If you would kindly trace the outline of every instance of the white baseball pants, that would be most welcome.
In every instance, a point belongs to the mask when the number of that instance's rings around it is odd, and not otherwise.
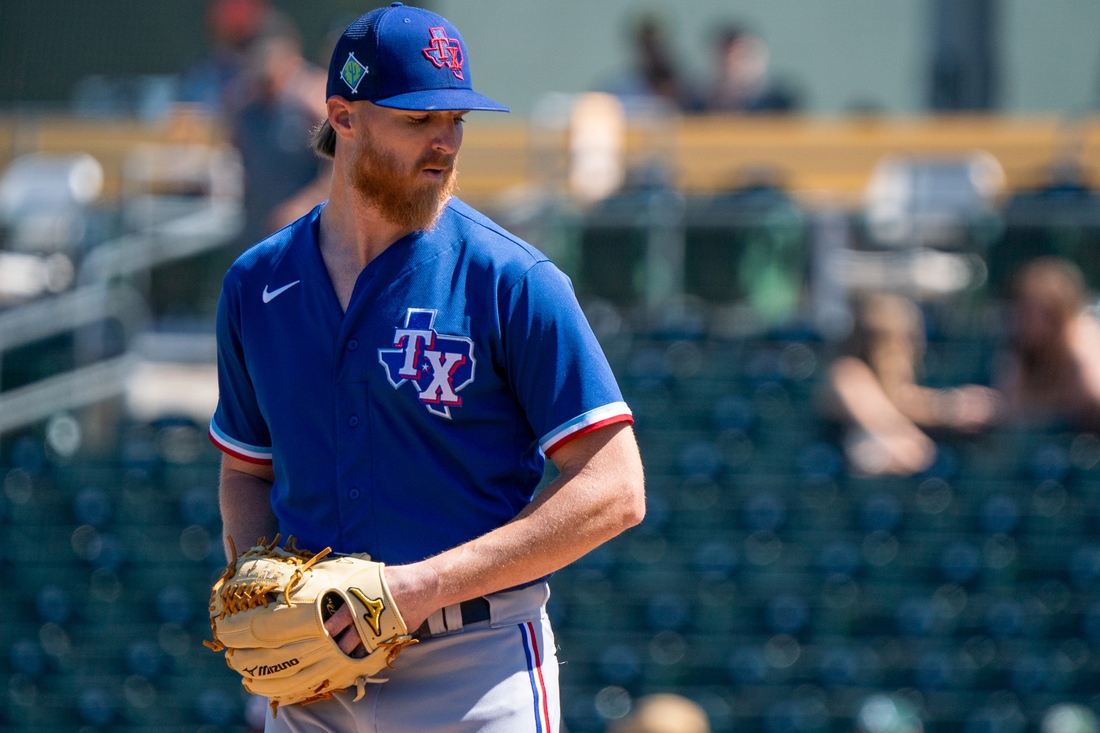
[[[306,705],[281,706],[274,720],[269,710],[264,733],[560,733],[560,703],[558,689],[558,665],[553,634],[544,608],[550,592],[546,583],[489,596],[491,619],[462,628],[458,609],[444,609],[429,620],[435,635],[403,649],[383,684],[367,684],[364,698],[354,703],[355,688],[334,695],[333,699]]]

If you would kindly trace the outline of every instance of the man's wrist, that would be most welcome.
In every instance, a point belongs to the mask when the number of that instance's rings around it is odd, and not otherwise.
[[[386,566],[385,571],[385,578],[391,594],[410,632],[418,628],[429,615],[444,605],[439,599],[440,589],[439,577],[434,568],[426,561],[404,565]]]

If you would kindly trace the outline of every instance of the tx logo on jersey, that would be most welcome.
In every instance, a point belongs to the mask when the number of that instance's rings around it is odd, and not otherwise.
[[[449,38],[446,33],[446,29],[442,27],[429,28],[431,38],[428,48],[422,49],[425,56],[438,68],[449,67],[456,78],[464,80],[462,69],[464,62],[464,58],[461,47],[457,39]]]
[[[393,348],[378,349],[379,359],[391,384],[396,390],[408,381],[414,386],[420,400],[432,414],[451,419],[450,407],[462,406],[462,399],[457,393],[473,381],[476,361],[473,355],[473,342],[468,338],[437,333],[433,327],[437,310],[408,308],[404,326],[395,328]]]

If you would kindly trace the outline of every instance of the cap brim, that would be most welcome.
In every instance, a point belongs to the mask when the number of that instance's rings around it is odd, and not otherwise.
[[[510,112],[510,109],[478,93],[468,89],[434,89],[407,93],[372,102],[376,105],[396,109],[423,111],[442,111],[475,110]]]

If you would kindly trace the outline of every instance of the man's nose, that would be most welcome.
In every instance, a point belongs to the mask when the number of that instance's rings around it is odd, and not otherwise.
[[[449,155],[453,155],[457,153],[462,141],[462,132],[461,125],[456,124],[451,120],[447,119],[437,126],[436,133],[433,140],[433,149],[439,152]]]

